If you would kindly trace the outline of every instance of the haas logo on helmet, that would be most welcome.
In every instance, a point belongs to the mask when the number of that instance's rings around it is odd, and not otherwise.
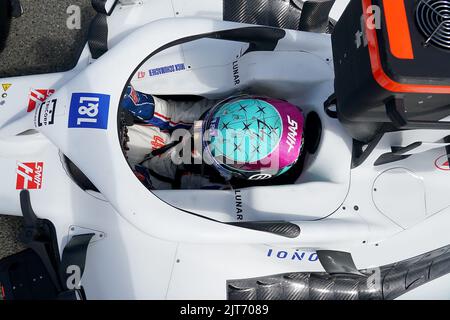
[[[298,134],[298,123],[288,115],[287,117],[289,126],[288,127],[287,145],[289,146],[288,151],[289,154],[295,147],[296,142],[297,140],[296,138]]]

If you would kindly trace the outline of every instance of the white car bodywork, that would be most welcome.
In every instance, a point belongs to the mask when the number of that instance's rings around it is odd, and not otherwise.
[[[0,213],[21,216],[18,185],[18,171],[24,174],[18,163],[43,163],[41,187],[29,192],[37,217],[50,220],[55,226],[61,251],[73,235],[88,232],[97,233],[89,246],[83,283],[88,299],[225,299],[227,295],[227,280],[249,278],[293,272],[324,272],[315,252],[320,249],[350,252],[358,269],[372,268],[404,260],[450,244],[450,234],[447,230],[450,222],[449,172],[437,162],[446,152],[443,140],[450,132],[443,130],[422,130],[400,131],[385,134],[365,161],[358,167],[352,169],[352,140],[338,121],[327,116],[323,110],[323,103],[333,91],[334,76],[330,35],[287,30],[273,52],[257,51],[244,54],[249,43],[212,39],[202,39],[171,47],[146,60],[150,53],[178,39],[211,32],[248,27],[241,24],[222,21],[222,0],[120,2],[109,17],[108,52],[96,60],[91,58],[87,45],[75,69],[64,73],[0,79],[0,84],[11,84],[7,91],[6,103],[0,107],[0,163],[2,170],[0,201]],[[266,95],[284,98],[308,111],[316,111],[322,120],[323,132],[318,152],[306,160],[304,171],[295,185],[243,188],[236,199],[236,191],[202,190],[162,190],[150,192],[136,178],[123,155],[118,139],[117,114],[124,87],[134,73],[173,64],[184,64],[185,70],[141,79],[134,77],[132,82],[136,89],[154,94],[190,94],[217,99],[251,88]],[[110,95],[107,129],[67,128],[72,93],[99,93]],[[244,221],[289,221],[299,226],[302,231],[298,237],[290,238],[222,223],[236,221],[236,200],[241,203]],[[46,101],[57,100],[53,125],[36,126],[36,118],[39,108],[27,113],[31,90],[56,89],[55,93]],[[409,292],[401,298],[450,298],[450,276],[447,275]],[[424,142],[414,155],[404,160],[374,167],[373,163],[382,154],[391,151],[391,146],[406,146],[417,141]],[[73,181],[65,168],[63,154],[72,160],[101,192],[83,191]],[[232,63],[238,63],[240,82],[236,85]],[[293,258],[300,251],[302,259]]]

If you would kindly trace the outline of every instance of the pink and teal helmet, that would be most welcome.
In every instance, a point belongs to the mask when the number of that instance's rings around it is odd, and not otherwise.
[[[282,174],[289,170],[298,160],[302,150],[304,117],[301,109],[285,101],[262,97],[248,96],[239,96],[222,101],[208,112],[203,123],[203,149],[211,164],[226,178],[236,177],[251,180],[258,180],[269,179]]]

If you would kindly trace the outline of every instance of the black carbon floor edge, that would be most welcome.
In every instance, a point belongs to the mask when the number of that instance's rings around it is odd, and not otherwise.
[[[248,279],[231,280],[227,281],[228,300],[379,300],[383,299],[392,300],[411,290],[440,277],[450,273],[450,245],[415,257],[395,263],[368,270],[359,270],[367,276],[345,275],[330,275],[324,272],[316,273],[288,273]]]

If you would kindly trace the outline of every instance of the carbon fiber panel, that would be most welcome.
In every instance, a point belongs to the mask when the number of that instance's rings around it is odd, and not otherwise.
[[[299,236],[301,231],[299,226],[295,224],[288,222],[235,222],[233,223],[229,223],[227,224],[250,229],[266,232],[282,236],[289,238],[295,238]]]
[[[88,39],[88,43],[91,54],[94,59],[98,58],[106,52],[108,51],[108,33],[107,16],[106,14],[98,13],[94,18],[91,23],[89,28]]]
[[[289,0],[227,0],[223,2],[224,20],[251,24],[263,25],[280,28],[298,30],[301,12],[296,6],[293,6]]]
[[[330,30],[329,14],[335,1],[336,0],[316,0],[312,1],[307,1],[303,6],[302,10],[302,14],[299,25],[299,30],[313,32],[322,33],[329,32]]]
[[[333,29],[333,24],[329,19],[329,14],[333,5],[336,0],[309,0],[304,3],[296,0],[223,0],[223,20],[252,24],[263,25],[280,28],[322,33],[325,32],[331,33]]]
[[[364,276],[350,274],[330,275],[324,272],[308,273],[289,273],[256,278],[227,281],[228,299],[232,300],[261,299],[306,300],[363,300],[394,299],[407,292],[437,278],[450,273],[450,245],[418,256],[392,264],[369,270],[359,270]],[[236,283],[241,293],[251,291],[253,295],[236,294]]]

